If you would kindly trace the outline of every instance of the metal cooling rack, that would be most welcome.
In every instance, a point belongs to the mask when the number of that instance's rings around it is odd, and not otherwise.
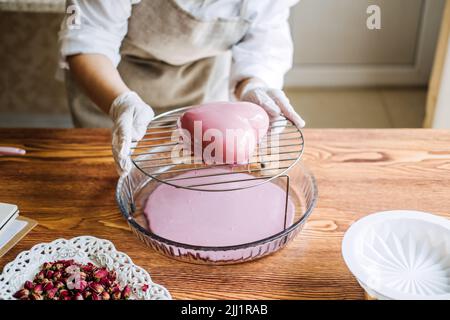
[[[196,163],[192,154],[187,157],[172,157],[171,152],[180,142],[171,140],[172,135],[178,127],[177,121],[182,114],[191,107],[186,107],[164,113],[156,117],[150,124],[144,137],[132,147],[131,159],[135,166],[144,174],[160,182],[184,189],[203,191],[225,191],[238,190],[256,186],[280,177],[290,178],[285,174],[301,159],[304,147],[304,140],[302,132],[292,122],[281,116],[271,121],[266,138],[257,148],[255,154],[247,164],[243,165],[215,164]],[[224,172],[205,174],[203,170],[211,168],[224,168]],[[246,173],[245,178],[239,178],[237,173]],[[184,173],[189,173],[189,177],[179,177]],[[203,182],[199,183],[198,178],[203,178]],[[278,143],[274,143],[276,136]],[[183,161],[188,163],[178,163]]]

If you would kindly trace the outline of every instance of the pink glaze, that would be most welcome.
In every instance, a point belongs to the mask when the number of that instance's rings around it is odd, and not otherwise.
[[[258,186],[236,191],[217,192],[195,191],[174,187],[164,184],[159,185],[149,196],[144,211],[151,231],[164,238],[181,243],[202,246],[227,246],[247,243],[259,240],[271,236],[284,230],[286,192],[274,183],[269,182]],[[289,198],[286,224],[287,228],[293,223],[295,207]],[[191,183],[206,183],[211,182],[213,178],[198,178],[185,180],[186,184]],[[214,169],[201,170],[201,174],[211,174],[227,172],[227,169]],[[214,181],[230,181],[230,175],[214,176]],[[232,174],[234,179],[252,178],[247,174]],[[194,173],[188,172],[177,177],[191,177],[199,172]],[[232,187],[239,187],[240,183],[228,183]]]
[[[203,155],[202,159],[208,163],[217,163],[240,164],[247,163],[253,154],[258,143],[266,135],[269,124],[269,118],[266,112],[259,106],[255,104],[247,102],[215,102],[196,106],[183,114],[180,119],[179,124],[180,127],[189,131],[192,139],[193,147],[197,144]],[[201,121],[201,129],[197,129],[201,135],[195,134],[195,122]],[[221,149],[219,154],[216,147],[214,152],[210,152],[214,147],[213,142],[217,142],[217,147]],[[221,140],[217,140],[216,135],[217,131],[222,136]],[[210,145],[209,150],[205,149]],[[212,153],[212,157],[208,156]],[[209,131],[209,137],[207,131]]]

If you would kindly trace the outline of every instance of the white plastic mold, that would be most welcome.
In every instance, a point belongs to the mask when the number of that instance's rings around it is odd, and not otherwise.
[[[450,299],[450,220],[427,213],[415,211],[404,211],[398,210],[377,213],[364,217],[353,224],[345,234],[342,245],[342,253],[347,266],[357,279],[363,288],[372,296],[378,299],[399,299],[403,300],[416,299]]]

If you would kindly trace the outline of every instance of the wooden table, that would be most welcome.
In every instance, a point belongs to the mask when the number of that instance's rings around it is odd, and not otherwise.
[[[344,233],[352,222],[372,212],[393,209],[413,209],[427,211],[450,218],[450,131],[412,130],[305,130],[306,148],[304,161],[317,177],[319,192],[318,205],[302,233],[284,249],[273,255],[254,262],[228,266],[202,266],[183,263],[159,255],[136,239],[121,216],[114,198],[114,194],[117,178],[111,156],[109,131],[102,129],[39,130],[32,129],[18,130],[2,129],[0,133],[0,145],[24,147],[28,152],[25,157],[0,157],[0,201],[19,205],[22,215],[37,219],[40,224],[0,261],[1,268],[20,252],[40,242],[48,242],[60,237],[69,238],[81,235],[91,235],[111,240],[119,250],[126,252],[136,263],[149,271],[154,281],[167,287],[176,299],[230,298],[325,299],[364,299],[364,293],[345,265],[341,255],[341,241]]]

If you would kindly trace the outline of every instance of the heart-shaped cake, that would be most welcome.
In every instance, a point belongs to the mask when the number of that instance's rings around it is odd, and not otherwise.
[[[201,158],[206,164],[246,164],[253,155],[258,144],[266,134],[269,126],[269,118],[266,112],[259,106],[255,104],[247,102],[213,102],[192,107],[181,116],[178,123],[179,127],[186,130],[190,134],[191,149],[196,159]]]

